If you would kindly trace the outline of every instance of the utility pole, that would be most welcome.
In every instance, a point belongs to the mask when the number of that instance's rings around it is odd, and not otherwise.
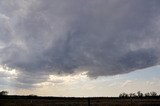
[[[90,98],[88,98],[87,102],[88,100],[88,106],[92,106],[90,104]]]

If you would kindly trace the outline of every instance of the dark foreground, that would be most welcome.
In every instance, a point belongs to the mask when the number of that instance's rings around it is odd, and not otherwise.
[[[3,97],[0,97],[0,106],[160,106],[160,99],[159,97],[155,98],[109,98],[105,97],[97,98],[72,98],[54,97],[38,97],[20,96],[7,96]]]

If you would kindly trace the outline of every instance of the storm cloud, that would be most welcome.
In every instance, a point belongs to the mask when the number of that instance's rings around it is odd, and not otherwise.
[[[34,83],[41,82],[51,73],[60,73],[71,74],[75,72],[75,70],[87,69],[90,77],[105,76],[121,74],[156,65],[159,65],[160,61],[160,35],[159,29],[160,19],[160,0],[136,0],[132,1],[126,0],[0,0],[0,64],[21,71],[22,75],[17,78],[18,81],[26,83]],[[35,77],[36,75],[40,78]]]

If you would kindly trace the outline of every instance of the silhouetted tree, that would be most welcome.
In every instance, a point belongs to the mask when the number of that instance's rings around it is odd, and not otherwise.
[[[122,93],[118,96],[121,97],[126,98],[130,96],[126,93]]]
[[[144,93],[145,97],[149,97],[150,95],[150,93],[145,93],[145,95]]]
[[[141,91],[139,91],[138,90],[137,95],[135,93],[131,93],[127,94],[128,93],[123,93],[119,94],[120,99],[121,98],[125,98],[132,97],[130,98],[135,97],[140,97],[138,98],[145,97],[156,97],[160,96],[160,95],[159,95],[155,92],[154,91],[145,93],[146,94],[141,93]]]
[[[137,94],[138,97],[143,97],[143,93],[140,92],[142,91],[138,91]]]
[[[157,93],[155,92],[150,92],[150,96],[157,96]]]
[[[122,92],[121,94],[120,92],[119,97],[123,97]]]
[[[135,97],[138,96],[134,93],[131,93],[130,92],[129,97]]]
[[[0,96],[3,96],[8,95],[8,91],[1,91],[0,94]]]

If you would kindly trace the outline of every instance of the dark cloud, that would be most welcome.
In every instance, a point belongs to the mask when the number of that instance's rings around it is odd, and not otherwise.
[[[125,57],[120,58],[120,61],[118,61],[123,69],[125,70],[123,71],[127,70],[131,70],[132,68],[132,70],[144,68],[152,66],[157,64],[158,62],[158,58],[155,50],[150,49],[148,50],[142,50],[144,49],[140,50],[129,52],[125,55],[123,56]]]
[[[159,28],[158,23],[160,1],[156,0],[136,0],[132,1],[124,0],[119,1],[115,0],[99,0],[101,1],[93,0],[81,0],[77,1],[73,0],[26,0],[15,0],[14,4],[12,0],[0,1],[0,29],[1,33],[0,38],[0,61],[1,65],[7,65],[8,67],[20,70],[23,74],[19,76],[18,81],[31,84],[44,81],[49,73],[64,73],[68,74],[72,73],[77,69],[85,68],[89,70],[88,75],[92,76],[113,75],[127,73],[135,70],[152,66],[159,64],[159,56],[160,49],[158,45],[160,44]],[[25,74],[29,72],[30,78]],[[34,77],[35,75],[40,76],[40,78]],[[31,73],[35,73],[33,77]]]

